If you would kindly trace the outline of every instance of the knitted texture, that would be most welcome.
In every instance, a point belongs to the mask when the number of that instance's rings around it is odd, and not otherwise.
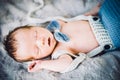
[[[96,39],[99,44],[99,46],[87,53],[88,57],[92,57],[98,54],[103,51],[105,51],[114,50],[115,48],[113,43],[107,31],[104,27],[100,20],[100,18],[96,16],[88,16],[88,20],[90,24],[90,26],[94,34]]]
[[[107,45],[111,45],[112,43],[111,39],[108,34],[106,30],[103,26],[103,24],[101,24],[99,17],[89,16],[88,17],[88,18],[90,25],[91,28],[99,44],[100,45],[104,45],[102,46]],[[95,19],[96,19],[96,20],[95,21]]]
[[[99,15],[104,26],[108,32],[111,38],[113,43],[115,44],[113,45],[117,48],[120,48],[120,0],[105,0],[103,4],[100,9],[99,14]]]

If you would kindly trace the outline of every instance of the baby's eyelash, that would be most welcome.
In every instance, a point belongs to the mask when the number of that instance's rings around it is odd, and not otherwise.
[[[37,31],[35,31],[34,36],[36,40],[37,38]]]

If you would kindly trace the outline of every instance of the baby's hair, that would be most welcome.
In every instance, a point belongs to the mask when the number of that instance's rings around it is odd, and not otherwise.
[[[26,25],[25,26],[21,26],[14,29],[15,30],[10,31],[8,35],[7,34],[3,41],[4,47],[4,48],[7,52],[9,56],[13,58],[15,60],[20,62],[24,62],[21,60],[16,58],[16,54],[15,53],[17,50],[17,43],[15,37],[16,32],[21,29],[29,29],[34,26],[30,26]]]

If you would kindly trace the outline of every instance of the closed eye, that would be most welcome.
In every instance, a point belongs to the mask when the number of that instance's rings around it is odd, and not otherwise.
[[[36,41],[37,39],[37,31],[35,29],[34,33],[34,37]]]
[[[34,33],[35,45],[34,50],[35,54],[39,54],[39,48],[37,44],[36,46],[37,42],[37,33],[38,35],[37,30],[35,30]]]

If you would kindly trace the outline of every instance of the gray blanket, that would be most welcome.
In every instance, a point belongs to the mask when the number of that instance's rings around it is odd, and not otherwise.
[[[71,18],[84,13],[88,11],[96,5],[96,0],[0,0],[0,80],[120,80],[120,51],[112,51],[96,57],[87,59],[82,63],[74,70],[70,72],[62,74],[46,70],[43,70],[39,72],[31,73],[27,72],[26,65],[26,63],[20,63],[16,62],[11,58],[8,56],[3,47],[2,42],[3,38],[9,31],[18,26],[34,23],[34,20],[31,19],[39,19],[41,24],[43,22],[40,20],[44,20],[49,17],[56,17],[61,16],[67,18]]]

